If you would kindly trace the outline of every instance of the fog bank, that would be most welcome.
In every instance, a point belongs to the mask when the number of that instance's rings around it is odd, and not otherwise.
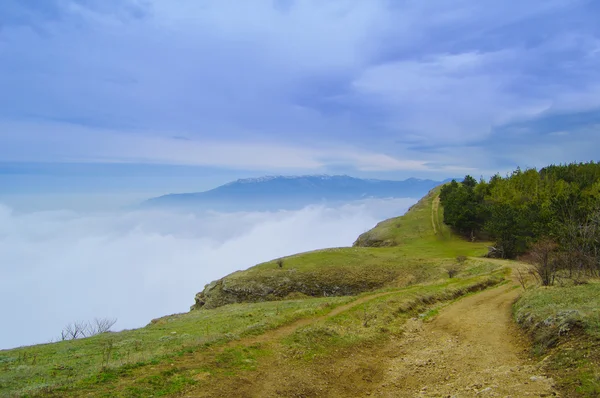
[[[6,327],[0,328],[0,349],[46,342],[57,337],[66,323],[106,316],[119,318],[114,330],[144,326],[153,318],[173,313],[187,311],[196,293],[207,283],[231,272],[282,256],[320,248],[351,245],[357,236],[383,219],[402,214],[416,200],[410,199],[371,200],[336,207],[314,206],[295,211],[231,213],[200,212],[134,211],[87,213],[68,211],[48,211],[20,213],[0,204],[0,280],[4,281],[0,296],[0,307]]]

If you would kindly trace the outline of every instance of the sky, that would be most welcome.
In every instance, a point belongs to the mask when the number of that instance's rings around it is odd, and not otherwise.
[[[134,198],[171,192],[201,191],[237,178],[274,174],[345,174],[373,178],[402,179],[412,177],[439,179],[466,175],[486,176],[520,167],[540,167],[552,163],[597,160],[600,142],[600,2],[589,0],[536,0],[508,3],[502,0],[368,0],[251,0],[3,0],[0,10],[0,194],[17,203],[24,196],[38,194],[122,193]]]
[[[17,212],[0,204],[0,279],[3,283],[0,293],[0,309],[3,324],[12,326],[0,328],[0,350],[17,346],[48,342],[58,338],[63,327],[72,322],[90,321],[96,318],[117,318],[113,331],[146,326],[152,319],[175,313],[187,312],[194,301],[194,296],[208,283],[234,271],[245,269],[255,264],[295,253],[327,247],[350,246],[358,235],[373,227],[379,220],[403,213],[416,199],[395,199],[391,200],[370,200],[334,207],[312,206],[296,211],[230,213],[201,212],[133,211],[104,212],[56,211]]]

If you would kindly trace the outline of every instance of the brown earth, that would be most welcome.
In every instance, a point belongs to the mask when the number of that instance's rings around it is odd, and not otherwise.
[[[298,328],[325,319],[304,320],[242,343],[246,346],[253,345],[272,350],[273,355],[261,359],[257,369],[232,376],[208,376],[194,391],[188,391],[182,396],[191,397],[473,397],[535,397],[558,396],[553,380],[544,376],[543,363],[537,363],[528,355],[529,349],[528,340],[511,320],[511,305],[519,294],[514,284],[506,284],[462,299],[445,307],[432,321],[426,322],[416,319],[408,320],[403,336],[393,338],[384,345],[363,346],[309,363],[287,357],[279,342],[283,338]],[[379,295],[366,297],[337,309],[326,317],[332,316]]]

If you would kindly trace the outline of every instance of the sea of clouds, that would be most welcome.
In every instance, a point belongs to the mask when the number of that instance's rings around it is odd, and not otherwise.
[[[0,204],[0,279],[3,283],[0,292],[0,309],[5,327],[0,328],[0,349],[46,342],[57,338],[65,325],[74,321],[91,320],[96,317],[113,317],[119,319],[113,330],[129,329],[146,325],[151,319],[169,314],[187,311],[196,294],[207,283],[234,271],[282,256],[327,247],[350,246],[359,234],[369,229],[382,219],[403,214],[415,200],[411,199],[371,200],[333,207],[311,206],[295,211],[223,213],[208,212],[148,211],[90,212],[56,211],[19,212]]]

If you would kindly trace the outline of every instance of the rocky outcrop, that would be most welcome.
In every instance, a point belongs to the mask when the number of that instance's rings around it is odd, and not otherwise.
[[[353,295],[379,288],[395,280],[398,276],[398,270],[382,266],[350,270],[346,268],[331,267],[313,271],[298,271],[294,269],[275,269],[258,273],[239,273],[230,275],[206,285],[203,291],[196,294],[194,304],[190,310],[202,309],[210,309],[229,304],[245,302],[257,302],[279,300],[303,296],[315,297]]]

